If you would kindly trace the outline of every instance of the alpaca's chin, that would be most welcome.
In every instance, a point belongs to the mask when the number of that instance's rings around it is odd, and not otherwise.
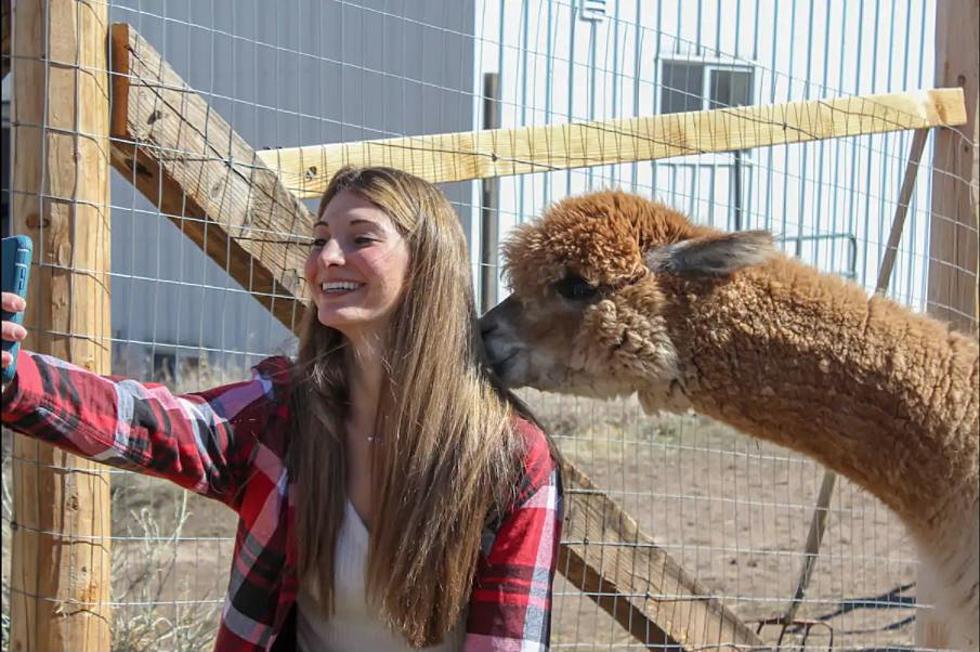
[[[488,356],[491,368],[498,379],[508,388],[515,389],[528,387],[542,391],[575,394],[579,393],[573,387],[577,384],[569,382],[569,370],[556,364],[543,356],[537,354],[534,350],[511,344],[506,347],[487,346]]]
[[[562,370],[533,383],[529,383],[529,386],[542,391],[593,399],[608,400],[628,397],[635,393],[635,388],[632,383],[610,378],[601,378]]]

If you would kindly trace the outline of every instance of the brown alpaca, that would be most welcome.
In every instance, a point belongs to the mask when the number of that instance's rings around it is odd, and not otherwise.
[[[603,192],[559,202],[537,222],[522,226],[505,246],[506,266],[514,294],[481,320],[488,354],[498,374],[508,385],[600,397],[636,394],[646,411],[694,409],[749,434],[805,453],[864,487],[900,515],[916,543],[922,560],[918,593],[934,600],[935,610],[919,619],[920,641],[966,649],[977,649],[980,612],[978,446],[978,343],[938,323],[777,253],[767,232],[726,234],[696,225],[669,207],[620,192]]]

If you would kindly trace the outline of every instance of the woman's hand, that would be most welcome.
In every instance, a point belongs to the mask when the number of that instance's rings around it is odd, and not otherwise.
[[[23,327],[12,322],[2,321],[2,338],[4,341],[17,342],[24,340],[27,335],[27,330]],[[6,312],[22,312],[26,306],[25,300],[21,297],[14,293],[2,292],[2,309]],[[13,361],[12,355],[8,351],[3,351],[2,356],[2,368],[8,367]]]

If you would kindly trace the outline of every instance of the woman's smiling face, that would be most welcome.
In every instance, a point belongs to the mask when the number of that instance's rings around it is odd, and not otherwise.
[[[336,329],[352,340],[383,333],[388,321],[401,300],[408,273],[410,256],[407,243],[390,218],[378,207],[354,192],[342,190],[328,203],[314,227],[314,243],[305,263],[305,276],[310,286],[320,323]]]

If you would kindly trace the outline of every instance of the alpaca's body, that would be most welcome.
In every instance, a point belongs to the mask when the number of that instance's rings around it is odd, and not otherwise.
[[[741,273],[728,282],[689,304],[687,288],[679,287],[680,303],[666,319],[682,373],[680,384],[694,409],[748,433],[803,452],[865,487],[895,511],[909,528],[923,562],[917,594],[922,602],[935,604],[934,626],[922,636],[924,646],[974,649],[979,640],[977,615],[980,611],[978,556],[978,453],[977,442],[980,360],[976,343],[932,320],[905,311],[888,300],[868,297],[858,288],[782,257]]]
[[[969,389],[977,386],[980,363],[977,344],[932,320],[912,314],[885,299],[869,298],[858,288],[781,257],[765,265],[735,274],[731,281],[706,290],[690,286],[704,282],[676,279],[678,304],[664,309],[669,337],[677,352],[680,386],[696,410],[756,436],[799,450],[864,486],[891,507],[911,526],[927,527],[944,500],[977,493],[978,467],[977,433],[979,396]],[[886,450],[889,463],[881,463]]]
[[[914,314],[885,299],[868,297],[862,289],[773,252],[761,234],[727,236],[691,224],[681,215],[661,205],[620,193],[602,193],[559,203],[539,223],[526,226],[506,248],[514,295],[483,319],[488,352],[502,378],[513,385],[590,395],[637,394],[647,410],[693,408],[752,435],[801,451],[865,487],[901,516],[921,553],[919,600],[934,601],[936,609],[924,618],[942,624],[925,628],[920,643],[977,649],[980,606],[978,559],[980,356],[976,340],[952,332],[939,322]]]

